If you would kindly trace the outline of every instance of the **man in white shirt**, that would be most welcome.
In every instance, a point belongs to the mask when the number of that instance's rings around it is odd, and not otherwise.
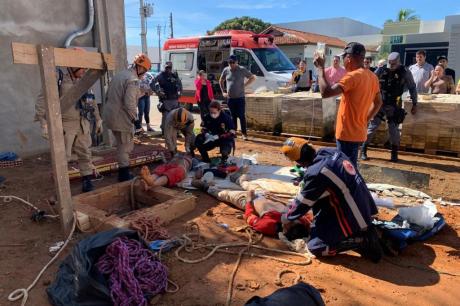
[[[426,62],[426,52],[423,50],[418,50],[416,54],[416,64],[409,67],[414,79],[416,86],[417,93],[428,93],[429,88],[425,87],[425,83],[431,76],[431,72],[435,69],[432,65]]]

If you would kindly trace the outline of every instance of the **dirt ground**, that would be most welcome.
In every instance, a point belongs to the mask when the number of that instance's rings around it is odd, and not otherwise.
[[[309,266],[293,266],[265,259],[243,257],[234,283],[244,290],[234,290],[233,305],[242,305],[253,295],[265,296],[280,288],[274,284],[277,273],[289,267],[300,272],[304,281],[319,289],[326,305],[457,305],[460,298],[460,287],[459,276],[452,276],[447,273],[460,274],[460,207],[437,207],[446,218],[447,226],[436,236],[423,243],[412,244],[398,257],[387,257],[378,264],[373,264],[352,252],[328,259],[315,259]],[[57,221],[46,221],[39,224],[29,221],[30,211],[18,202],[4,203],[0,200],[0,305],[20,305],[6,301],[8,294],[14,289],[28,286],[37,273],[50,258],[48,248],[54,243],[64,239]],[[180,291],[174,294],[165,294],[155,300],[157,305],[224,305],[226,297],[228,281],[238,256],[218,253],[205,262],[193,265],[181,263],[171,254],[166,255],[165,262],[170,270],[170,277],[180,285]],[[0,175],[6,176],[8,180],[0,190],[0,195],[15,195],[27,199],[41,208],[50,211],[46,200],[54,194],[49,154],[26,159],[22,167],[14,169],[1,169]],[[175,236],[184,232],[183,224],[192,220],[199,224],[202,235],[209,241],[238,241],[245,238],[243,234],[235,233],[218,226],[218,223],[226,223],[231,227],[245,224],[243,220],[237,218],[239,211],[200,192],[194,192],[198,199],[197,209],[170,224],[167,229]],[[429,191],[432,196],[460,200],[460,162],[401,155],[401,163],[395,164],[387,163],[388,153],[371,151],[369,163],[431,174]],[[258,154],[259,164],[288,165],[287,161],[279,152],[280,142],[256,139],[246,142],[237,141],[237,155],[244,153]],[[45,289],[53,279],[60,264],[56,263],[49,269],[31,292],[28,305],[49,305]],[[95,183],[97,188],[117,182],[115,174]],[[279,241],[265,237],[262,243],[269,246],[283,248]],[[62,260],[74,244],[86,235],[76,234],[70,246],[58,260]],[[288,273],[283,279],[283,284],[290,285],[295,277]],[[76,182],[71,184],[73,194],[79,193],[80,184]],[[251,283],[260,288],[254,290],[247,285]],[[283,258],[297,259],[283,254]]]

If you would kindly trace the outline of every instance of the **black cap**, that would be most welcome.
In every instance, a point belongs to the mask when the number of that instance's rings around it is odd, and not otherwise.
[[[167,61],[165,64],[165,67],[172,67],[173,65],[171,61]]]
[[[447,61],[448,60],[447,56],[443,55],[442,55],[437,58],[438,62],[439,60],[443,60],[443,59]]]
[[[238,60],[237,56],[235,55],[230,55],[228,59],[228,61],[233,61],[237,62]]]
[[[364,45],[361,44],[356,42],[351,42],[349,43],[348,43],[343,52],[340,56],[343,56],[347,54],[365,56],[366,52]]]

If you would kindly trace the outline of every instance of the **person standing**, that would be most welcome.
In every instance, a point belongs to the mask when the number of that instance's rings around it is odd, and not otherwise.
[[[129,156],[134,147],[134,124],[137,119],[137,104],[140,93],[139,86],[139,81],[145,73],[151,69],[151,61],[145,54],[140,54],[135,57],[132,65],[127,69],[118,73],[113,77],[111,82],[107,91],[107,101],[104,113],[104,118],[108,128],[112,131],[117,143],[118,173],[118,179],[120,182],[132,179],[132,176],[129,171],[129,167],[130,163]]]
[[[423,50],[418,50],[416,53],[416,64],[410,66],[409,69],[411,72],[416,85],[417,93],[428,93],[429,89],[424,85],[430,78],[431,74],[434,69],[432,65],[426,62],[426,52]]]
[[[149,72],[145,73],[140,81],[140,90],[142,95],[138,101],[138,119],[136,122],[136,133],[141,133],[144,131],[142,127],[142,120],[144,116],[147,127],[147,131],[151,132],[155,131],[150,126],[149,112],[150,114],[150,97],[153,92],[151,89],[150,84],[153,80],[153,78]]]
[[[161,127],[162,133],[164,136],[164,126],[167,115],[173,110],[180,107],[178,100],[181,94],[182,90],[182,84],[181,80],[178,75],[177,71],[173,71],[173,65],[171,61],[167,61],[165,65],[164,71],[161,72],[154,80],[151,84],[152,90],[156,93],[159,98],[158,110],[162,113],[162,118]]]
[[[177,137],[179,133],[183,133],[185,137],[185,151],[189,154],[193,154],[193,147],[195,139],[194,130],[194,119],[192,113],[191,113],[185,109],[180,107],[169,112],[166,118],[165,123],[165,135],[166,147],[173,157],[177,152]]]
[[[298,70],[294,71],[291,78],[290,83],[292,85],[294,85],[294,90],[295,92],[304,91],[309,91],[312,85],[312,72],[311,70],[307,70],[307,64],[305,60],[301,60],[298,66]]]
[[[243,136],[243,140],[247,140],[247,131],[245,109],[245,88],[255,81],[256,76],[244,67],[238,65],[238,59],[235,55],[231,55],[228,60],[229,66],[225,67],[221,75],[219,82],[224,98],[228,98],[228,106],[230,110],[235,128],[237,127],[237,119],[239,119]],[[224,82],[227,88],[224,91]]]
[[[445,74],[445,75],[450,76],[451,76],[455,84],[456,77],[455,70],[448,68],[448,58],[444,55],[438,57],[438,64],[442,66],[444,68]]]
[[[90,148],[92,143],[91,132],[91,121],[94,116],[96,124],[96,134],[102,133],[102,122],[95,99],[94,94],[89,91],[82,96],[75,104],[66,111],[62,113],[62,122],[67,162],[71,159],[72,150],[76,153],[78,160],[79,168],[82,179],[82,192],[88,192],[94,189],[91,179],[93,175],[93,165],[91,159],[91,152]],[[87,69],[76,67],[69,67],[66,69],[59,68],[57,71],[58,75],[57,81],[59,94],[60,98],[73,87],[81,78],[85,73]],[[48,140],[48,128],[46,118],[45,102],[43,92],[39,93],[35,108],[36,109],[35,120],[40,122],[42,131],[42,137]],[[84,48],[75,47],[74,50],[85,52]]]
[[[335,55],[333,58],[333,62],[332,66],[325,69],[325,73],[326,77],[327,80],[330,85],[333,85],[339,82],[346,73],[347,72],[344,68],[340,66],[340,56]]]
[[[202,131],[196,138],[195,145],[201,155],[203,162],[209,163],[210,159],[207,152],[217,147],[219,147],[222,158],[220,163],[225,164],[233,148],[235,135],[235,130],[232,119],[226,113],[221,110],[220,102],[214,101],[209,105],[210,113],[206,115],[202,123]]]
[[[425,86],[430,89],[432,94],[455,94],[455,85],[453,80],[451,76],[445,74],[444,66],[438,64],[432,72],[430,79],[426,81]]]
[[[400,54],[396,52],[392,52],[388,57],[388,68],[383,68],[376,74],[379,79],[381,94],[382,92],[383,105],[375,117],[370,121],[367,132],[367,139],[363,144],[361,152],[361,160],[368,160],[367,151],[368,143],[372,140],[376,132],[382,121],[386,119],[388,123],[388,130],[391,147],[391,162],[398,162],[398,152],[400,141],[400,133],[398,127],[403,121],[405,116],[405,112],[401,104],[401,97],[404,91],[408,90],[412,101],[412,106],[411,113],[415,116],[417,109],[417,95],[416,86],[411,73],[405,66],[401,65],[400,58]]]
[[[365,69],[369,69],[370,71],[375,72],[376,68],[371,66],[372,64],[373,58],[370,56],[366,56],[364,60],[364,67]]]
[[[321,94],[323,98],[333,97],[342,94],[337,116],[336,131],[335,135],[338,150],[346,154],[355,166],[357,165],[359,147],[367,138],[367,127],[368,123],[378,112],[382,104],[382,99],[379,87],[379,82],[377,76],[368,69],[364,69],[363,64],[364,58],[366,51],[362,44],[355,42],[351,42],[346,46],[342,55],[343,61],[347,72],[343,78],[337,83],[332,85],[327,81],[324,66],[324,58],[315,53],[314,63],[318,70],[318,77]]]
[[[209,113],[209,105],[214,99],[214,95],[211,83],[207,78],[206,71],[200,70],[197,78],[195,81],[196,92],[195,93],[195,99],[200,109],[201,120],[203,120],[205,116]]]

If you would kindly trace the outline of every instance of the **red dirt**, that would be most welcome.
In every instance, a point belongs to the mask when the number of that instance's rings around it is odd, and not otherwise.
[[[304,267],[290,266],[301,273],[304,280],[319,289],[327,305],[457,305],[460,298],[460,284],[458,277],[440,273],[440,271],[460,274],[460,242],[458,235],[460,228],[460,207],[437,207],[444,215],[448,225],[436,236],[425,242],[411,245],[398,258],[387,258],[379,264],[371,263],[352,252],[329,259],[313,260],[312,264]],[[29,221],[30,211],[17,202],[6,203],[0,202],[0,305],[20,305],[7,302],[7,295],[14,289],[28,286],[37,273],[50,258],[47,250],[51,244],[64,238],[58,222],[48,221],[39,224]],[[203,263],[192,265],[181,263],[171,253],[166,256],[165,261],[171,272],[170,277],[180,285],[180,291],[175,294],[165,294],[156,301],[158,305],[224,305],[226,297],[228,281],[236,260],[236,255],[217,254]],[[49,210],[45,200],[54,194],[51,176],[49,154],[26,159],[22,168],[2,169],[1,175],[6,176],[8,180],[0,195],[14,195],[28,199],[41,208]],[[216,223],[226,223],[232,226],[243,225],[245,221],[236,218],[237,210],[197,191],[198,201],[197,209],[167,226],[171,233],[179,235],[183,232],[183,223],[193,220],[199,224],[202,235],[210,241],[236,241],[244,239],[244,235],[223,229]],[[370,152],[371,163],[431,174],[429,192],[433,195],[453,199],[460,199],[460,162],[401,155],[401,162],[397,164],[386,162],[388,153]],[[277,273],[289,265],[263,259],[244,257],[234,282],[243,286],[253,280],[261,287],[251,292],[247,287],[243,290],[234,289],[233,305],[242,305],[253,295],[265,296],[280,288],[273,283]],[[248,153],[257,153],[259,163],[281,165],[290,165],[279,152],[280,142],[254,139],[248,142],[237,142],[237,154]],[[48,305],[45,288],[53,279],[58,267],[57,262],[49,269],[31,292],[28,305]],[[96,183],[97,187],[105,186],[116,182],[116,174]],[[264,237],[263,243],[270,246],[283,247],[278,241]],[[86,235],[78,233],[65,253],[68,254],[74,244]],[[288,273],[283,279],[283,283],[289,285],[294,277]],[[79,193],[80,185],[75,181],[72,185],[73,194]],[[419,268],[400,267],[390,261],[406,266],[411,265]],[[210,208],[213,212],[212,217],[206,214]],[[58,260],[64,259],[64,254]]]

